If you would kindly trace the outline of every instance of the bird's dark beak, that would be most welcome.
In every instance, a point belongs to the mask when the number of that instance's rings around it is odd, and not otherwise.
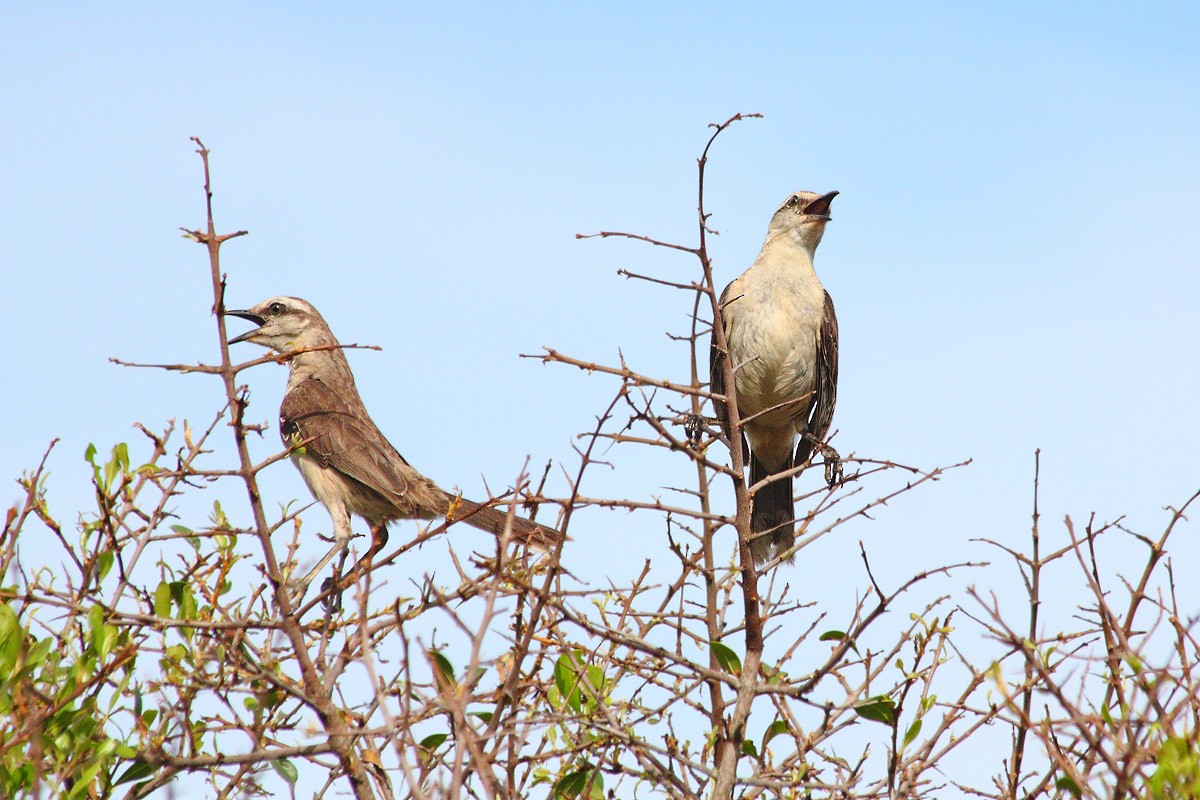
[[[834,190],[810,202],[806,207],[804,213],[811,216],[821,216],[829,218],[829,212],[832,201],[840,192]]]
[[[248,340],[251,337],[256,333],[266,321],[265,318],[248,310],[224,310],[224,316],[234,316],[248,320],[256,324],[258,327],[229,340],[229,344],[233,344]]]

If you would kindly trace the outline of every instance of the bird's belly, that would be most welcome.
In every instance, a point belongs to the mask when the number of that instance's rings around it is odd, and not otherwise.
[[[349,513],[358,515],[377,523],[401,516],[390,502],[378,492],[333,468],[324,466],[312,458],[304,455],[293,454],[292,459],[315,498],[328,507],[341,506]]]
[[[739,412],[743,420],[754,415],[761,415],[750,423],[773,428],[793,426],[796,417],[806,417],[815,387],[814,369],[816,358],[815,325],[805,324],[796,314],[773,309],[767,313],[744,315],[732,329],[729,344],[731,356],[736,370],[736,383]]]

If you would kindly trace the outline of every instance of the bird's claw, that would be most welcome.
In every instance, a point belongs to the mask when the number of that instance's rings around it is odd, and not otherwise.
[[[688,443],[693,449],[698,448],[702,440],[702,436],[705,421],[703,416],[696,414],[687,414],[684,419],[684,428],[687,438]]]
[[[827,445],[822,445],[821,449],[825,474],[825,479],[830,488],[832,488],[843,481],[843,464],[840,456],[835,449]]]
[[[341,610],[342,604],[342,590],[338,585],[337,575],[326,578],[322,583],[320,589],[322,599],[322,603],[327,615],[331,615]]]

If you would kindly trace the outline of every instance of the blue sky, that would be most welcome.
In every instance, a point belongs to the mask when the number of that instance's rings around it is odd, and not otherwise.
[[[818,5],[371,4],[339,10],[304,4],[210,4],[201,10],[147,3],[112,5],[5,4],[0,38],[0,270],[5,389],[0,395],[0,475],[7,481],[35,464],[53,437],[51,507],[69,520],[89,499],[83,448],[136,439],[131,424],[208,419],[221,398],[217,381],[117,368],[108,359],[212,362],[216,357],[204,252],[178,233],[203,221],[200,168],[187,137],[199,134],[212,150],[219,227],[252,232],[225,249],[230,306],[247,306],[274,294],[300,295],[319,307],[342,340],[383,346],[351,356],[363,396],[380,426],[418,469],[469,494],[511,480],[526,457],[573,464],[572,437],[590,427],[614,388],[607,381],[517,358],[547,345],[583,358],[613,361],[619,348],[634,367],[654,376],[684,377],[685,352],[664,335],[684,330],[690,300],[617,277],[618,267],[686,282],[697,275],[689,258],[631,243],[575,239],[575,233],[622,229],[689,244],[695,240],[695,161],[714,123],[741,111],[764,114],[724,133],[711,154],[707,199],[720,284],[750,265],[775,207],[793,189],[840,190],[816,266],[837,304],[842,333],[841,388],[835,422],[840,450],[927,467],[973,458],[972,465],[821,542],[799,558],[792,578],[846,601],[863,585],[856,540],[877,557],[879,578],[896,583],[935,562],[991,557],[972,537],[1026,542],[1034,449],[1042,448],[1042,515],[1056,536],[1063,516],[1116,518],[1149,535],[1200,485],[1196,416],[1200,215],[1200,10],[1190,4]],[[577,563],[618,578],[632,553],[662,554],[660,527],[597,512],[576,524]],[[646,497],[673,479],[630,451],[594,489]],[[263,369],[248,376],[258,417],[273,422],[284,371]],[[1192,525],[1176,541],[1177,568],[1192,586],[1199,548]],[[298,475],[281,463],[268,482],[280,500],[306,496]],[[1003,594],[1020,587],[1007,565],[972,579]]]

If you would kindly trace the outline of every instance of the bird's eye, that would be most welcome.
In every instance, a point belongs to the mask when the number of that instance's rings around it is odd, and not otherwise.
[[[285,309],[284,303],[276,302],[269,305],[268,312],[272,315],[278,315],[283,313]]]
[[[793,195],[789,200],[787,204],[790,207],[795,207],[800,201],[800,197]]]

